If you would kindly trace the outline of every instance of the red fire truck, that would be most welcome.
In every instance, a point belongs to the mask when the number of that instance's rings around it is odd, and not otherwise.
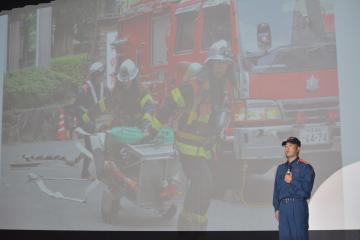
[[[118,38],[113,44],[118,54],[118,63],[127,58],[133,58],[140,67],[142,83],[150,88],[159,101],[168,94],[168,90],[181,82],[181,71],[179,67],[184,62],[203,62],[207,55],[207,51],[211,44],[220,39],[226,39],[231,45],[236,65],[236,82],[232,87],[235,97],[232,101],[232,120],[226,132],[226,140],[224,146],[229,165],[222,165],[234,171],[234,175],[241,175],[240,169],[243,164],[254,164],[261,173],[266,173],[280,162],[273,161],[284,158],[280,142],[288,136],[299,136],[303,143],[302,152],[340,152],[340,129],[336,51],[334,28],[334,17],[331,0],[276,0],[270,1],[254,0],[250,1],[236,0],[200,0],[164,1],[143,0],[133,2],[120,18],[118,24]],[[235,168],[229,163],[241,164]]]

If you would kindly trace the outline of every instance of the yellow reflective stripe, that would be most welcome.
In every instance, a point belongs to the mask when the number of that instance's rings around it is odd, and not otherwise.
[[[161,122],[154,116],[148,113],[145,113],[143,117],[143,120],[147,120],[151,122],[151,124],[152,128],[153,128],[157,131],[159,131],[163,126]]]
[[[88,112],[84,112],[86,113],[83,113],[82,118],[83,122],[86,123],[90,122],[90,118]]]
[[[181,93],[179,89],[180,88],[176,88],[172,90],[171,93],[173,99],[177,105],[177,106],[181,108],[184,107],[185,107],[185,102],[184,98]]]
[[[211,158],[211,154],[210,151],[206,151],[203,147],[199,147],[182,143],[178,141],[176,141],[176,145],[179,151],[182,153],[186,155],[195,156],[193,157],[200,156],[206,158],[204,159],[209,159]]]
[[[154,116],[152,116],[152,122],[151,120],[152,126],[153,128],[158,131],[163,127],[162,123]]]
[[[140,104],[141,108],[144,108],[145,104],[149,101],[153,101],[153,99],[150,94],[147,94],[141,99]]]
[[[186,132],[178,130],[177,132],[176,130],[176,135],[181,138],[187,140],[194,141],[203,142],[207,139],[201,136]]]
[[[201,224],[207,222],[208,220],[208,214],[206,213],[203,215],[198,214],[194,213],[193,212],[193,217],[197,223]]]
[[[198,213],[193,213],[189,212],[184,209],[183,209],[180,214],[180,217],[184,219],[186,219],[187,222],[195,222],[201,224],[201,223],[205,223],[208,219],[208,213],[203,214],[205,215],[196,214]]]
[[[189,125],[191,125],[194,119],[195,120],[197,117],[197,112],[195,111],[191,111],[188,118],[187,123]]]
[[[101,99],[98,103],[100,110],[102,113],[106,111],[106,107],[105,98]]]
[[[210,117],[209,113],[208,115],[200,115],[198,119],[198,121],[204,123],[208,123],[210,118]]]
[[[153,118],[149,113],[145,113],[143,117],[143,120],[148,120],[148,121],[152,122]]]

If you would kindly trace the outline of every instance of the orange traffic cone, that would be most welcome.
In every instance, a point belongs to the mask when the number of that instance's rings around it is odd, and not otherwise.
[[[64,110],[65,109],[61,108],[59,110],[59,118],[57,134],[57,139],[60,140],[65,140],[67,139],[67,135],[65,127],[64,114]]]

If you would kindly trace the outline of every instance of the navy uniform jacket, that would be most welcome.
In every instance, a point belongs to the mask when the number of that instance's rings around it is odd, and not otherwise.
[[[313,185],[315,177],[315,173],[313,167],[305,161],[301,159],[296,159],[289,164],[288,162],[282,164],[278,166],[276,173],[275,180],[273,198],[273,204],[275,211],[279,209],[279,205],[281,200],[285,198],[293,198],[302,199],[306,200],[310,198]],[[293,178],[291,183],[289,184],[285,182],[284,177],[288,169],[291,171]]]

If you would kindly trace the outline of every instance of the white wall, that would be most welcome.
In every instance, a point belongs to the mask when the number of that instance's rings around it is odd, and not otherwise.
[[[336,0],[335,5],[335,19],[336,29],[338,69],[339,85],[341,126],[342,152],[343,165],[347,165],[356,161],[360,161],[359,141],[360,131],[360,110],[359,106],[360,100],[360,78],[359,74],[360,66],[360,30],[359,26],[360,20],[360,0]],[[351,205],[354,194],[358,194],[359,190],[353,188],[354,176],[348,175],[343,175],[345,215],[345,228],[360,228],[360,210],[359,206]]]

